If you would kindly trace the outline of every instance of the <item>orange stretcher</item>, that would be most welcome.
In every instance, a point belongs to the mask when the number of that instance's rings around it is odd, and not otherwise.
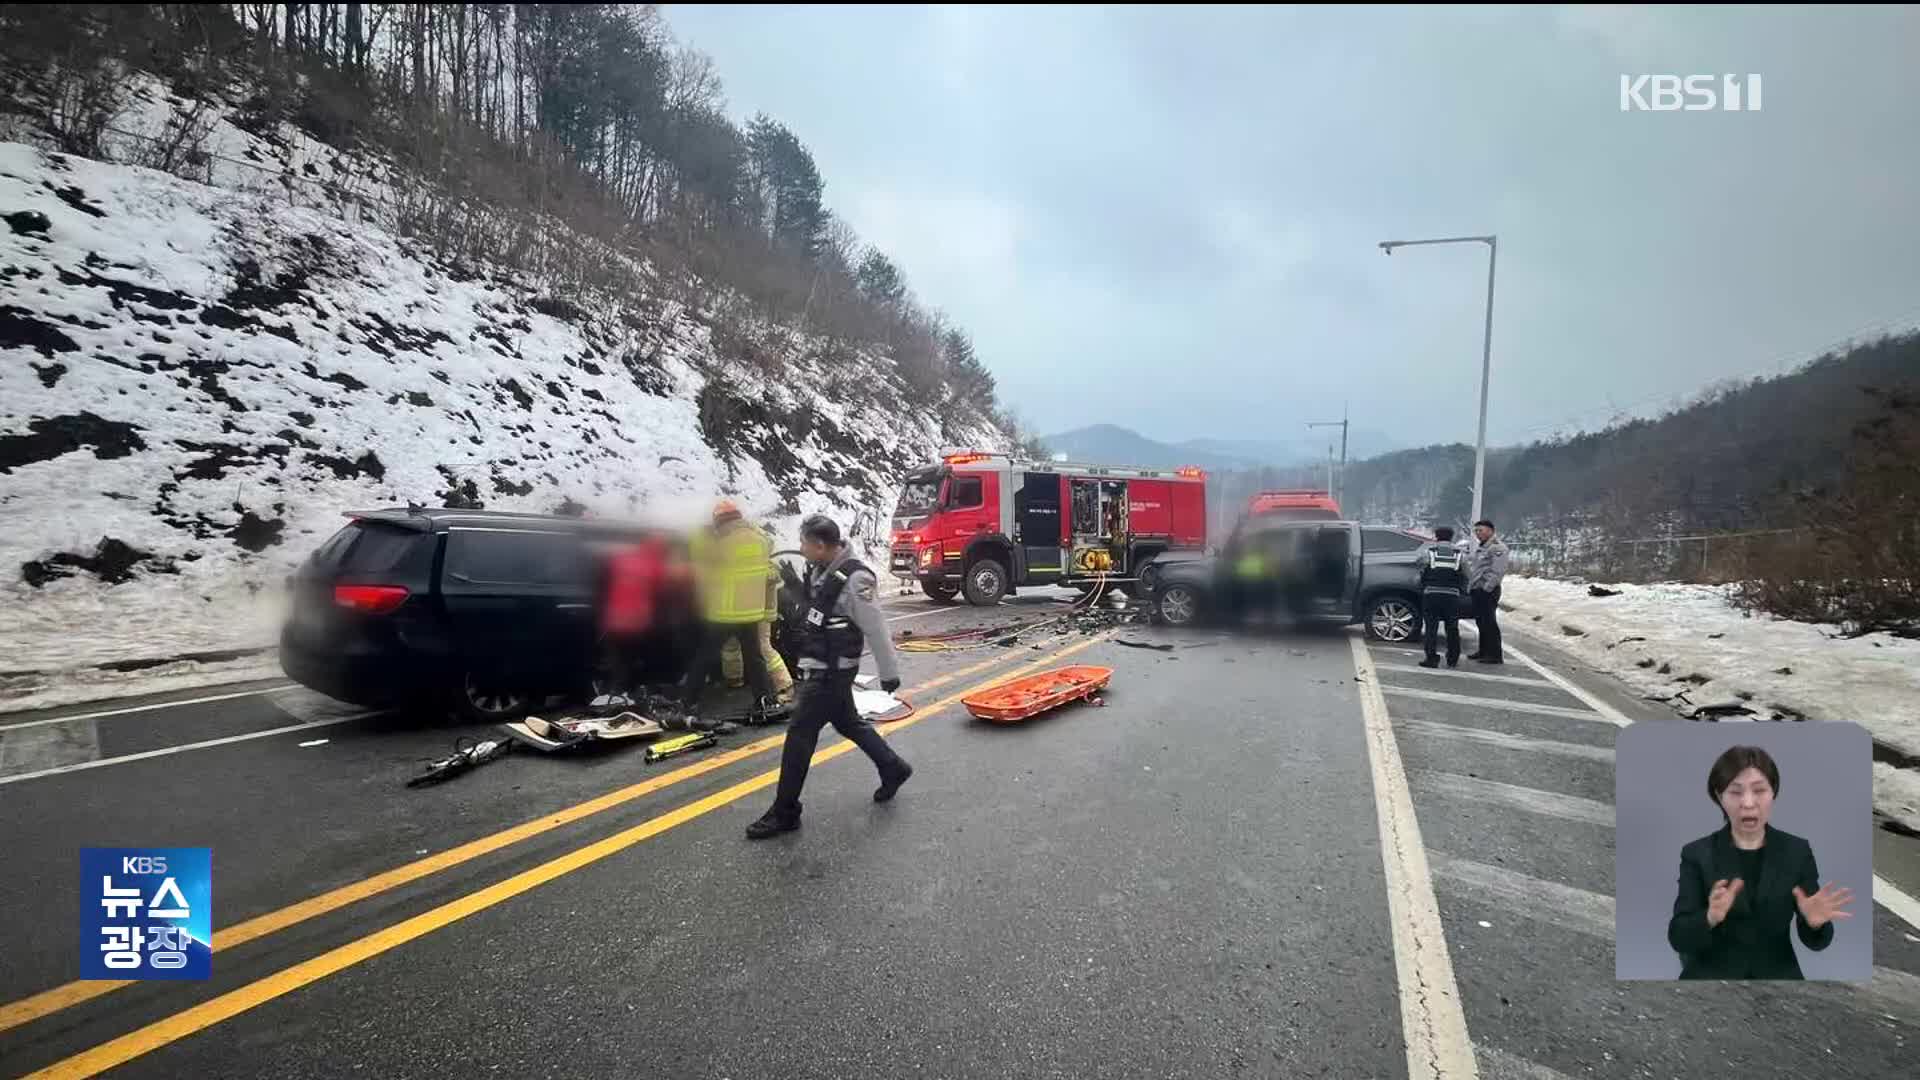
[[[962,704],[977,718],[998,723],[1018,722],[1072,701],[1089,698],[1107,686],[1114,672],[1111,668],[1091,666],[1069,666],[1027,676],[983,690],[962,699]]]

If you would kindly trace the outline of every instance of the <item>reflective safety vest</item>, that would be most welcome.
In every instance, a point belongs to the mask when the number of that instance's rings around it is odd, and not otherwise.
[[[857,662],[865,649],[864,635],[851,618],[835,614],[843,592],[854,572],[872,572],[860,562],[850,558],[833,571],[822,575],[812,585],[802,618],[794,629],[797,658],[832,666],[838,661],[851,660]]]
[[[1265,558],[1257,551],[1247,551],[1239,557],[1235,565],[1236,575],[1243,580],[1256,580],[1264,576],[1267,571],[1267,564]]]
[[[768,581],[772,573],[771,542],[761,531],[744,522],[734,522],[722,527],[718,533],[695,533],[691,547],[700,580],[700,595],[704,617],[708,622],[724,624],[749,624],[763,621],[770,617],[771,610],[768,600]]]
[[[1463,555],[1456,549],[1436,546],[1428,549],[1426,564],[1420,577],[1424,592],[1458,595],[1465,585],[1464,564]]]

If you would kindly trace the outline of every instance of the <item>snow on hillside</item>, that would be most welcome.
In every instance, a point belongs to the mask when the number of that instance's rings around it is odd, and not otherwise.
[[[1753,710],[1751,715],[1721,715],[1722,722],[1802,717],[1809,720],[1854,722],[1866,728],[1877,742],[1905,757],[1920,759],[1920,643],[1882,634],[1844,640],[1813,624],[1743,614],[1729,604],[1724,587],[1682,584],[1608,585],[1618,596],[1590,597],[1587,584],[1509,576],[1501,599],[1514,610],[1507,619],[1613,674],[1652,699],[1670,701],[1687,714],[1702,706],[1739,706]],[[1920,771],[1877,761],[1874,767],[1876,808],[1920,830]]]
[[[781,330],[757,328],[753,349],[716,347],[716,316],[657,296],[559,299],[501,268],[445,266],[375,223],[268,193],[205,186],[157,172],[0,143],[0,483],[0,704],[50,704],[71,684],[99,688],[98,664],[264,646],[272,642],[279,583],[287,571],[341,524],[344,509],[470,500],[500,509],[551,511],[570,500],[600,513],[688,521],[722,490],[789,535],[800,514],[825,510],[844,521],[889,509],[900,471],[952,440],[1002,446],[1005,436],[984,422],[949,425],[907,399],[889,361]],[[746,366],[754,352],[780,358],[777,377]],[[271,664],[244,659],[203,675],[208,680]]]

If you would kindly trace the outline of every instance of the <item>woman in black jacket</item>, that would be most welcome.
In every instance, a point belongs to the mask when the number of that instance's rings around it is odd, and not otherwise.
[[[1708,776],[1708,792],[1727,822],[1720,830],[1686,844],[1682,852],[1677,896],[1668,930],[1669,944],[1682,956],[1682,979],[1803,979],[1786,925],[1793,920],[1803,946],[1823,951],[1834,938],[1834,922],[1852,917],[1844,908],[1852,899],[1851,890],[1835,885],[1820,886],[1814,855],[1807,840],[1768,825],[1773,800],[1781,789],[1778,768],[1769,754],[1759,747],[1732,747],[1717,759]]]

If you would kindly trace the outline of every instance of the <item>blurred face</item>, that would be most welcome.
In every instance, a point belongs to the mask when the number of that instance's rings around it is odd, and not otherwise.
[[[1485,526],[1477,525],[1473,529],[1473,534],[1478,541],[1483,544],[1489,540],[1493,535],[1494,531],[1490,528]]]
[[[1720,803],[1735,831],[1746,834],[1759,833],[1769,820],[1774,791],[1764,775],[1757,769],[1750,767],[1740,772],[1720,795]]]
[[[801,551],[804,558],[810,562],[818,564],[830,562],[835,552],[833,546],[812,538],[803,536],[801,540]]]

